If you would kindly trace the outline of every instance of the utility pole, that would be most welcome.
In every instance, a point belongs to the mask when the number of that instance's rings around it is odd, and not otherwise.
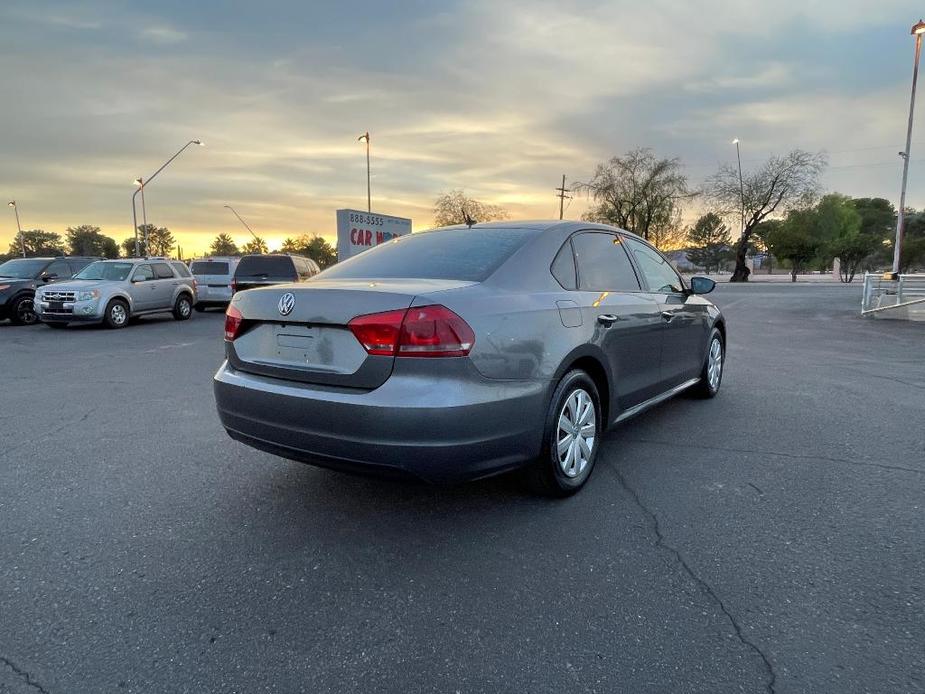
[[[558,192],[557,196],[560,200],[560,213],[559,218],[561,221],[564,217],[564,200],[572,197],[565,194],[569,191],[565,187],[566,177],[565,173],[562,176],[562,183],[560,188],[554,189]]]

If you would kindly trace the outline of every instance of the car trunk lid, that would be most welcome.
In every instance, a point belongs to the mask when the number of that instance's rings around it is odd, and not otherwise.
[[[357,316],[409,308],[416,296],[467,285],[472,283],[447,280],[409,280],[399,279],[377,280],[319,280],[264,288],[235,295],[234,305],[242,314],[244,323],[241,333],[228,347],[228,358],[234,368],[262,375],[315,384],[371,389],[381,386],[390,376],[394,361],[394,356],[369,355],[348,327],[349,321]],[[291,305],[280,301],[287,293],[292,295]]]

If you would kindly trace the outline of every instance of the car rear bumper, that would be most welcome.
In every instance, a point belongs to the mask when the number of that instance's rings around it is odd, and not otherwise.
[[[430,375],[432,365],[410,362],[431,362],[426,359],[407,359],[380,388],[369,391],[314,386],[250,374],[224,363],[214,377],[214,390],[220,419],[231,437],[257,448],[294,460],[343,470],[415,476],[429,482],[448,483],[485,476],[524,464],[538,456],[541,447],[548,385],[544,382],[494,381],[481,377],[467,359],[456,360],[443,377]]]

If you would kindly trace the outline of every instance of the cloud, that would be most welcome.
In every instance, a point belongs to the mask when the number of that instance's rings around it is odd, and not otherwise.
[[[164,25],[156,25],[146,27],[140,31],[141,38],[157,44],[173,44],[185,41],[188,37],[187,33],[178,30],[172,27]]]

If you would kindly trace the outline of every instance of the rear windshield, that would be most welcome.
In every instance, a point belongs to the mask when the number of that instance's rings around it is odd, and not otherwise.
[[[192,263],[190,270],[195,275],[227,275],[229,272],[229,265],[227,262],[213,261],[196,261]]]
[[[285,256],[247,256],[242,258],[235,271],[235,278],[268,277],[296,278],[293,260]]]
[[[324,271],[319,277],[326,278],[400,278],[439,279],[481,282],[488,277],[528,240],[540,232],[532,229],[500,228],[476,229],[432,231],[398,237]]]
[[[134,264],[127,262],[95,262],[90,264],[74,276],[75,279],[94,280],[125,281]]]

